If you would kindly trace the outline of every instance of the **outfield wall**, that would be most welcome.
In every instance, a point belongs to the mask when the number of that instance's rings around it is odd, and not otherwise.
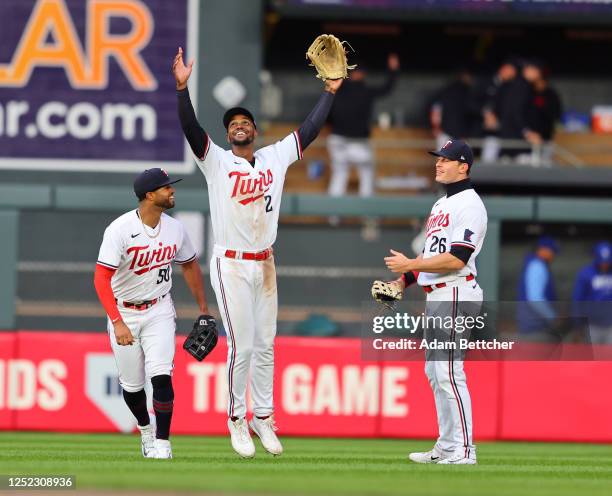
[[[365,361],[361,359],[361,342],[357,339],[279,337],[276,348],[275,407],[277,421],[282,435],[352,437],[436,438],[437,429],[432,395],[420,361],[402,362]],[[132,432],[136,422],[123,402],[107,334],[17,331],[0,333],[0,430],[32,430],[74,432]],[[473,403],[476,440],[515,440],[612,442],[612,427],[608,419],[612,408],[612,397],[606,393],[612,373],[612,361],[511,362],[469,361],[466,366]],[[177,434],[225,434],[227,389],[225,365],[226,343],[224,339],[204,362],[197,362],[181,350],[177,351],[174,374],[175,402],[173,432]],[[176,345],[181,345],[184,337],[178,337]]]

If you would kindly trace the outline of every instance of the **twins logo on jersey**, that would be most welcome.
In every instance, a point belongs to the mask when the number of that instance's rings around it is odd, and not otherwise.
[[[128,269],[133,270],[135,275],[140,275],[160,267],[170,264],[175,257],[177,250],[176,244],[165,246],[159,241],[159,246],[151,251],[150,246],[135,246],[128,248],[127,253],[131,258],[131,262]]]
[[[428,232],[432,229],[438,227],[448,227],[450,223],[450,214],[439,211],[437,215],[430,214],[426,223],[426,231]]]
[[[233,171],[229,173],[229,178],[234,180],[234,186],[232,192],[231,198],[242,198],[238,201],[243,205],[247,205],[261,198],[270,190],[273,179],[272,171],[268,169],[264,172],[260,170],[259,177],[255,178],[251,177],[250,173],[237,171]]]

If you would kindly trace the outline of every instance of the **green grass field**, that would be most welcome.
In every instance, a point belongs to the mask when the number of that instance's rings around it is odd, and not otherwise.
[[[144,460],[140,454],[139,435],[75,435],[36,433],[0,433],[0,474],[10,475],[29,474],[57,474],[76,475],[76,489],[175,492],[302,495],[471,495],[552,495],[612,495],[612,445],[520,443],[479,443],[478,448],[479,466],[461,466],[416,465],[407,461],[407,452],[430,449],[432,442],[391,440],[328,439],[284,438],[285,455],[275,458],[268,455],[257,441],[257,456],[251,460],[241,460],[232,452],[227,437],[173,437],[174,460]]]

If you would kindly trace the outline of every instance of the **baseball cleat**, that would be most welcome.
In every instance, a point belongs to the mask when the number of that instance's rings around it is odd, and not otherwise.
[[[143,457],[148,458],[156,458],[155,435],[155,428],[150,424],[146,426],[137,426],[141,434],[141,449]]]
[[[274,416],[270,415],[267,419],[260,419],[255,416],[249,424],[251,428],[260,439],[265,450],[271,454],[277,456],[282,454],[283,448],[275,432],[277,428],[274,422]]]
[[[439,463],[440,465],[453,464],[462,465],[460,464],[474,465],[478,464],[475,458],[464,457],[461,453],[457,455],[453,455],[440,461]]]
[[[159,439],[155,439],[155,446],[156,454],[155,458],[160,459],[172,459],[173,457],[172,452],[171,445],[169,440]]]
[[[428,464],[432,464],[439,463],[443,460],[443,456],[435,448],[427,452],[415,452],[409,454],[409,459],[415,463]]]
[[[244,458],[251,458],[255,456],[255,447],[250,435],[248,425],[245,418],[240,418],[233,422],[230,417],[228,420],[228,426],[230,433],[232,447],[237,454]]]

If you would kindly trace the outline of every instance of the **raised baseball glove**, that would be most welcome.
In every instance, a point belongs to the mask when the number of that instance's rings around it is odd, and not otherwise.
[[[371,290],[372,296],[378,303],[380,303],[394,312],[396,303],[402,299],[403,294],[403,290],[400,284],[396,281],[392,281],[386,282],[378,280],[373,283]]]
[[[200,315],[196,320],[190,333],[183,344],[183,348],[190,354],[199,361],[202,361],[216,346],[218,339],[218,332],[215,320],[211,315]]]
[[[310,65],[315,67],[317,73],[316,77],[325,81],[327,79],[333,79],[348,78],[348,69],[354,69],[357,65],[348,65],[346,51],[344,47],[345,42],[341,42],[335,35],[321,34],[311,44],[306,53],[306,58],[310,61]]]

